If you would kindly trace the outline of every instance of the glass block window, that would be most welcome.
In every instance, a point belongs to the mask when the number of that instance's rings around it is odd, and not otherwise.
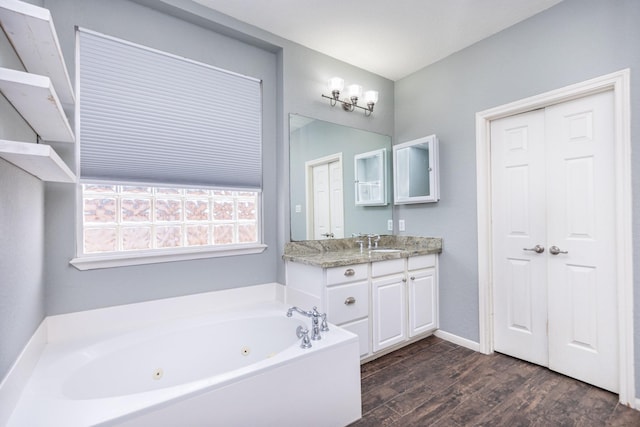
[[[88,255],[109,253],[206,247],[260,243],[259,214],[259,192],[188,188],[170,188],[104,184],[82,184],[83,253]]]

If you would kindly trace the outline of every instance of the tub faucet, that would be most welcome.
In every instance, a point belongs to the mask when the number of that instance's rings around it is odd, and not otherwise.
[[[312,327],[311,340],[320,340],[321,336],[320,332],[323,331],[324,332],[329,331],[328,325],[326,319],[326,313],[320,313],[315,306],[309,311],[305,311],[295,306],[292,307],[287,310],[287,317],[292,317],[294,311],[304,316],[311,318],[312,322]],[[320,318],[322,320],[320,323]]]

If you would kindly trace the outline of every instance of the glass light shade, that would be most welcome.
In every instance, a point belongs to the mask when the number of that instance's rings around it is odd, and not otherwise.
[[[368,105],[368,103],[372,103],[374,104],[378,102],[378,92],[373,90],[370,90],[365,92],[365,101]]]
[[[328,80],[328,88],[330,92],[336,91],[342,91],[344,88],[344,80],[338,77],[334,77]]]
[[[348,95],[350,98],[355,97],[360,98],[362,95],[362,86],[355,84],[353,84],[348,86]]]

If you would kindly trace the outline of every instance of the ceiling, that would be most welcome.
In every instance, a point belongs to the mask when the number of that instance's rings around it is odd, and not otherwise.
[[[560,2],[559,0],[320,0],[193,0],[198,3],[312,49],[395,81],[544,10]]]

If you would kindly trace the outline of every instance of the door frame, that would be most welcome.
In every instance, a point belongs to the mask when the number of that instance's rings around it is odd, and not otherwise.
[[[305,162],[305,195],[306,217],[306,238],[310,240],[314,240],[314,214],[313,210],[314,206],[313,199],[313,168],[317,166],[334,162],[339,162],[343,177],[344,173],[343,166],[343,159],[342,152],[337,153],[310,160]],[[344,209],[342,214],[344,222]],[[344,181],[343,183],[343,193],[344,191]]]
[[[630,117],[630,69],[616,72],[476,113],[476,157],[479,297],[479,351],[486,354],[493,353],[493,311],[492,298],[493,280],[492,261],[491,193],[490,132],[491,121],[610,90],[614,92],[614,146],[615,178],[616,258],[619,359],[619,401],[636,409],[634,364],[633,317],[633,255],[632,222],[631,160]]]

